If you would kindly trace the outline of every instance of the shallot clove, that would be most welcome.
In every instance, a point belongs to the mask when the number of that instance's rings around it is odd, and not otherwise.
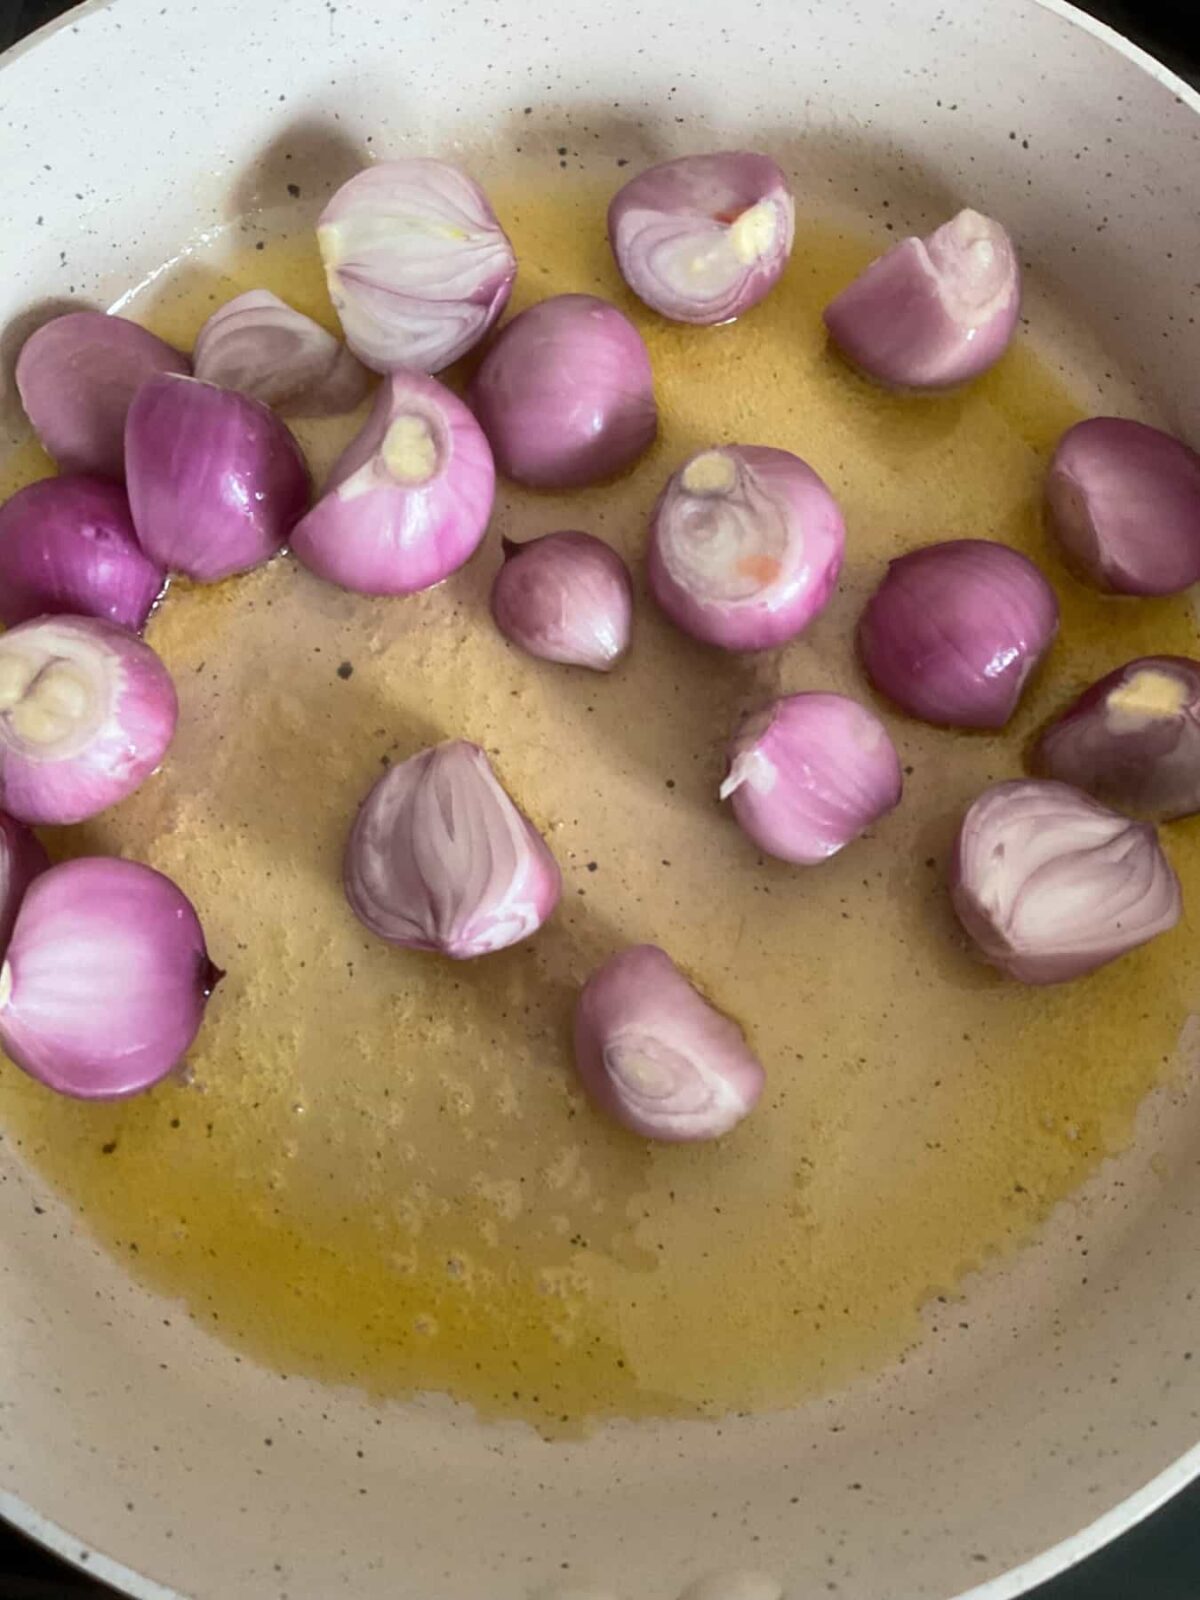
[[[637,329],[615,306],[588,294],[564,294],[544,300],[522,312],[503,328],[484,357],[467,397],[491,444],[500,473],[519,483],[541,489],[583,487],[613,476],[628,468],[655,440],[657,413],[649,355]]]
[[[0,810],[0,962],[4,956],[18,910],[29,884],[51,864],[37,836],[24,824]]]
[[[1019,263],[1013,241],[1000,223],[967,208],[925,238],[905,238],[880,257],[830,303],[823,314],[827,330],[842,354],[866,375],[889,387],[936,390],[962,383],[983,373],[1004,354],[1018,323],[1021,291]]]
[[[337,415],[355,410],[368,396],[373,377],[348,348],[319,324],[265,289],[247,291],[219,307],[201,328],[193,352],[195,377],[248,395],[286,416],[310,417]]]
[[[368,422],[335,464],[323,496],[291,531],[291,549],[298,560],[316,575],[350,590],[373,595],[406,595],[438,584],[472,557],[485,535],[494,499],[495,472],[487,440],[467,406],[435,379],[410,372],[397,372],[382,380]]]
[[[134,396],[146,381],[162,373],[188,374],[191,370],[189,358],[142,327],[118,315],[90,310],[59,315],[34,332],[24,343],[16,364],[16,382],[24,409],[42,445],[63,472],[92,474],[120,481],[124,476],[125,423]]]
[[[143,627],[166,582],[165,573],[139,545],[124,489],[110,480],[84,475],[67,475],[29,483],[0,507],[0,621],[8,627],[49,613],[95,616],[137,632]]]
[[[385,772],[363,802],[349,838],[344,863],[344,887],[352,912],[376,936],[403,947],[468,959],[505,948],[533,934],[551,914],[561,894],[561,872],[545,841],[501,786],[485,753],[478,746],[457,739],[422,751]]]
[[[706,1001],[665,952],[653,945],[637,945],[618,952],[589,977],[579,997],[575,1017],[575,1059],[581,1082],[592,1101],[619,1124],[642,1137],[669,1142],[712,1140],[729,1132],[753,1110],[765,1086],[765,1073],[738,1026]]]
[[[767,447],[734,445],[706,450],[693,457],[670,478],[657,503],[652,518],[648,573],[651,592],[673,623],[700,641],[730,650],[760,650],[794,637],[825,607],[833,592],[843,561],[845,533],[841,511],[826,485],[806,463],[788,451]]]
[[[177,700],[171,677],[153,649],[127,631],[96,618],[62,616],[31,620],[0,636],[0,805],[25,823],[66,825],[86,820],[133,793],[160,764],[176,728]]]
[[[1015,979],[1033,985],[1057,984],[1087,974],[1175,926],[1181,914],[1181,886],[1161,848],[1154,827],[1121,816],[1069,785],[1051,781],[1013,780],[989,787],[969,808],[959,831],[952,868],[952,903],[961,923],[987,961]]]
[[[1200,663],[1187,657],[1142,657],[1126,663],[1091,686],[1044,730],[1032,754],[1032,767],[1038,774],[1074,785],[1119,810],[1159,822],[1200,813]]]
[[[517,269],[512,246],[479,185],[456,167],[436,159],[412,157],[377,164],[355,175],[334,194],[318,221],[318,238],[331,297],[351,350],[369,367],[382,374],[404,368],[423,373],[437,373],[470,350],[497,320],[507,303]]]
[[[859,623],[858,644],[862,662],[874,686],[908,714],[939,726],[989,729],[1002,727],[1013,714],[1028,678],[1049,649],[1058,628],[1058,605],[1053,590],[1036,566],[1019,552],[990,540],[955,540],[923,546],[891,562],[882,582],[866,606]]]
[[[1094,417],[1071,427],[1058,443],[1046,479],[1045,495],[1048,523],[1068,564],[1077,574],[1104,590],[1129,595],[1165,595],[1177,593],[1200,581],[1200,454],[1165,432],[1128,418]]]
[[[629,571],[621,557],[603,541],[581,531],[560,531],[521,543],[504,540],[504,563],[498,571],[491,590],[491,613],[499,629],[513,643],[537,658],[609,672],[628,650],[632,625],[633,591]]]
[[[782,274],[793,246],[795,220],[794,202],[784,174],[771,158],[745,150],[682,157],[650,168],[626,183],[611,201],[608,214],[608,236],[621,273],[632,290],[654,311],[679,322],[707,325],[729,322],[762,300]]]
[[[71,860],[38,875],[25,894],[0,971],[0,1044],[18,1066],[54,1091],[79,1098],[117,1098],[140,1092],[161,1079],[179,1063],[199,1030],[208,999],[223,974],[209,959],[200,922],[190,901],[172,881],[151,868],[132,861],[94,857]]]
[[[130,506],[141,545],[157,564],[200,582],[214,582],[264,563],[280,551],[309,501],[309,475],[303,455],[288,429],[268,407],[248,396],[195,378],[164,376],[145,383],[130,406],[126,429],[126,463]]]
[[[874,713],[846,696],[811,691],[784,697],[744,720],[731,745],[729,771],[720,789],[720,798],[731,799],[735,818],[749,838],[768,854],[791,863],[811,865],[831,858],[899,803],[903,785],[901,763],[886,728]]]

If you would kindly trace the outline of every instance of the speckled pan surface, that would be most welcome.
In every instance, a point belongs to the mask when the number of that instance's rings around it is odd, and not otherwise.
[[[1200,1380],[1193,1265],[1200,1257],[1200,1083],[1186,1061],[1175,1085],[1146,1102],[1134,1146],[1059,1212],[1015,1265],[972,1282],[963,1304],[931,1307],[925,1344],[892,1372],[791,1413],[715,1424],[611,1424],[583,1443],[547,1443],[521,1425],[482,1426],[446,1400],[376,1406],[357,1394],[262,1372],[132,1283],[5,1144],[0,1155],[0,1511],[136,1595],[253,1600],[802,1600],[829,1594],[876,1600],[1013,1595],[1121,1528],[1200,1466]],[[0,212],[7,222],[0,248],[0,443],[20,434],[11,374],[18,338],[56,299],[112,300],[199,233],[282,198],[289,157],[327,190],[362,153],[509,143],[515,125],[550,148],[590,137],[609,158],[760,141],[786,157],[800,185],[834,191],[867,210],[886,191],[900,227],[984,196],[1037,261],[1031,311],[1068,350],[1081,306],[1093,338],[1164,420],[1198,442],[1195,171],[1200,160],[1200,104],[1090,23],[1030,0],[716,4],[714,0],[643,0],[604,10],[582,0],[384,6],[359,0],[121,0],[91,7],[6,60],[0,76]]]

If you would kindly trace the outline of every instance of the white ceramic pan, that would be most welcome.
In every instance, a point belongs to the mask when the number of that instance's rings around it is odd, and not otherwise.
[[[134,1283],[8,1141],[0,1145],[0,1511],[33,1536],[137,1596],[218,1600],[674,1600],[700,1580],[703,1600],[912,1600],[1014,1596],[1131,1525],[1200,1469],[1200,1098],[1186,1073],[1145,1103],[1132,1149],[1104,1166],[1013,1264],[970,1285],[964,1307],[899,1367],[790,1412],[722,1422],[613,1423],[584,1441],[549,1443],[519,1424],[483,1425],[443,1399],[376,1405],[356,1391],[270,1374]],[[1092,339],[1079,370],[1112,364],[1140,404],[1200,443],[1200,337],[1197,296],[1200,100],[1149,58],[1057,0],[753,0],[730,6],[715,0],[455,0],[169,0],[96,0],[13,53],[0,69],[0,328],[27,328],[48,302],[74,298],[109,304],[188,241],[270,196],[288,138],[309,136],[306,181],[327,188],[318,129],[366,150],[476,148],[536,103],[543,126],[595,133],[598,159],[619,138],[643,152],[754,144],[762,130],[786,128],[799,181],[831,193],[891,193],[898,229],[983,194],[1034,264],[1028,308],[1043,345],[1081,348],[1076,313]],[[12,385],[15,333],[4,344],[0,446],[22,434]]]

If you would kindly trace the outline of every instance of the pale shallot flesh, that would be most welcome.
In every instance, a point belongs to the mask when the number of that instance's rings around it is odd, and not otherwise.
[[[822,610],[833,594],[844,556],[845,530],[840,509],[826,485],[811,467],[787,450],[760,446],[729,445],[703,451],[684,464],[667,483],[653,512],[648,564],[649,587],[660,607],[679,628],[702,642],[738,652],[774,647],[799,634]]]
[[[376,936],[409,949],[438,952],[456,959],[468,959],[502,949],[532,935],[552,913],[561,893],[561,872],[544,840],[501,786],[485,753],[478,746],[457,739],[422,751],[385,772],[363,802],[349,838],[344,861],[344,887],[353,913]]]
[[[1070,785],[1050,781],[1015,780],[996,784],[984,792],[969,809],[959,831],[952,868],[952,902],[960,921],[986,960],[1011,977],[1035,986],[1059,983],[1090,973],[1174,927],[1181,914],[1181,888],[1152,827],[1117,814]]]
[[[583,1086],[593,1102],[619,1124],[642,1137],[669,1142],[712,1140],[729,1132],[753,1110],[763,1091],[766,1075],[738,1026],[706,1001],[663,950],[649,944],[621,950],[590,976],[580,995],[575,1014],[575,1060]]]
[[[377,164],[349,179],[332,197],[319,219],[317,235],[331,297],[351,351],[367,366],[384,374],[406,368],[419,373],[435,373],[457,360],[481,340],[506,306],[516,273],[514,250],[483,192],[469,176],[449,163],[427,157],[409,157]]]
[[[675,321],[696,324],[728,323],[761,301],[777,281],[787,263],[794,239],[794,202],[784,173],[771,158],[745,150],[682,157],[650,168],[625,184],[609,204],[608,235],[619,269],[631,289],[652,309]]]
[[[495,475],[490,448],[475,418],[458,397],[434,378],[398,371],[383,380],[365,426],[336,463],[321,498],[291,531],[290,542],[295,557],[317,576],[356,592],[374,595],[406,595],[438,584],[472,557],[485,535],[493,504]]]
[[[0,636],[0,806],[27,823],[64,825],[84,821],[132,794],[159,765],[175,732],[177,700],[171,676],[153,649],[125,630],[95,618],[60,616],[25,623]]]
[[[308,417],[337,415],[354,410],[369,394],[372,376],[344,344],[316,322],[268,291],[259,288],[234,297],[210,316],[197,337],[193,354],[195,377],[246,394],[286,416]]]

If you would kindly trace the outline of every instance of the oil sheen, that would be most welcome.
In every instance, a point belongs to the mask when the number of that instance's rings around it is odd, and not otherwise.
[[[879,249],[879,240],[803,218],[786,278],[764,304],[734,326],[705,330],[662,324],[623,293],[603,241],[603,193],[574,185],[572,194],[496,192],[522,264],[515,305],[568,289],[610,295],[638,320],[653,358],[662,415],[660,442],[623,482],[563,497],[502,489],[487,546],[466,570],[432,593],[376,602],[320,585],[288,560],[208,590],[175,585],[149,630],[181,692],[180,733],[162,772],[123,806],[57,839],[59,853],[119,852],[159,866],[195,899],[224,979],[185,1072],[127,1104],[73,1104],[0,1064],[0,1119],[6,1134],[138,1277],[264,1364],[393,1396],[432,1389],[559,1434],[606,1416],[695,1416],[788,1404],[895,1359],[919,1334],[922,1301],[1026,1240],[1047,1211],[1129,1138],[1137,1102],[1166,1074],[1199,977],[1196,945],[1184,927],[1090,979],[1047,992],[1005,983],[972,960],[946,906],[945,865],[956,819],[982,785],[1019,771],[1023,744],[1040,720],[1092,677],[1139,653],[1193,651],[1186,604],[1105,600],[1070,582],[1045,546],[1037,512],[1044,461],[1078,408],[1025,338],[969,391],[933,399],[887,397],[850,373],[824,347],[819,308]],[[795,869],[760,858],[716,801],[724,742],[741,713],[775,692],[828,687],[866,694],[852,658],[853,621],[889,556],[943,536],[999,537],[1042,560],[1064,603],[1061,639],[1013,726],[998,737],[942,733],[888,714],[908,774],[902,808],[821,869]],[[386,765],[451,735],[477,740],[552,845],[566,876],[561,910],[531,942],[463,965],[386,947],[355,923],[340,893],[340,854],[356,805]],[[802,640],[765,657],[733,657],[694,645],[658,617],[640,582],[649,508],[667,473],[700,446],[735,441],[786,446],[814,464],[842,502],[848,526],[848,566],[836,600]],[[580,1096],[570,1066],[572,1002],[588,971],[621,944],[660,942],[747,1031],[770,1077],[760,1109],[718,1145],[656,1148],[605,1124]],[[519,539],[568,526],[597,532],[628,556],[640,583],[633,652],[610,679],[525,658],[501,640],[485,609],[502,533]],[[216,302],[260,284],[330,322],[311,232],[250,224],[220,254],[193,253],[126,309],[185,344]],[[1177,824],[1164,832],[1191,904],[1200,897],[1196,834]],[[319,466],[353,429],[354,421],[298,430]],[[32,449],[10,462],[6,489],[46,468]]]

